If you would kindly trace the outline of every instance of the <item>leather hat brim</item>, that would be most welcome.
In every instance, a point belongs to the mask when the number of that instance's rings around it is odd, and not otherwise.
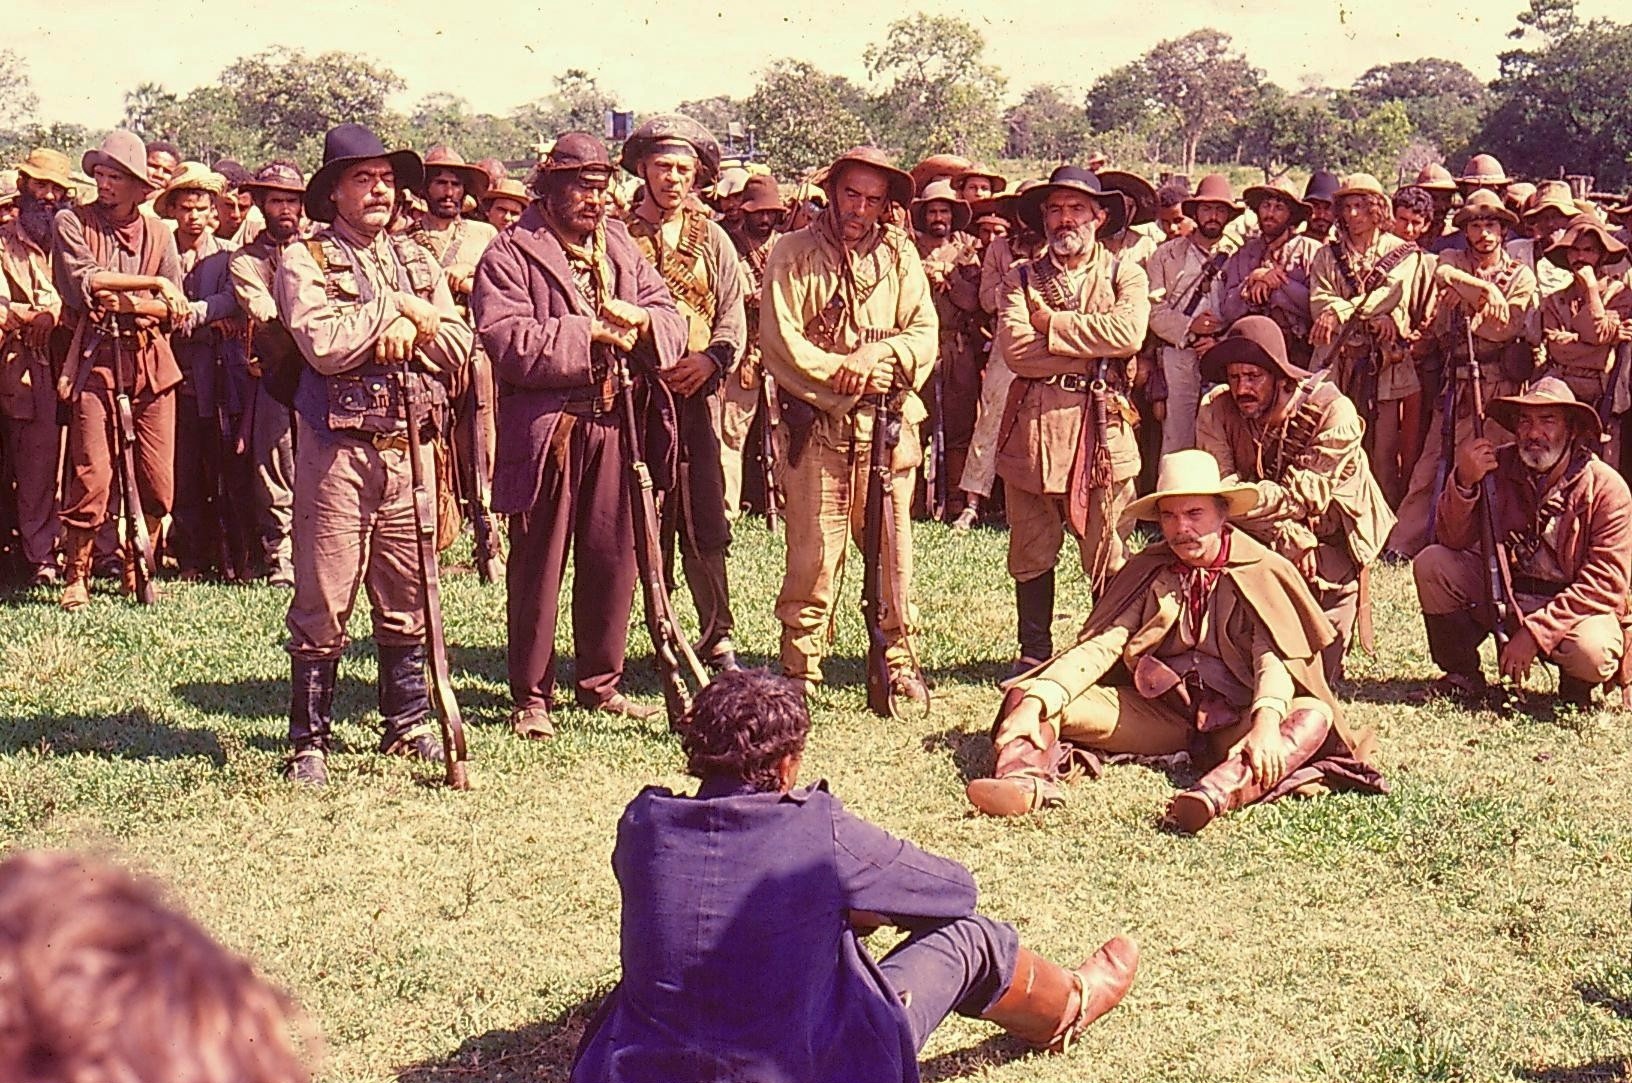
[[[1058,190],[1080,193],[1093,199],[1107,212],[1107,221],[1099,234],[1103,236],[1115,236],[1125,230],[1129,224],[1131,199],[1125,194],[1114,189],[1094,190],[1084,185],[1072,183],[1047,183],[1032,187],[1018,197],[1018,213],[1023,223],[1039,234],[1044,231],[1040,206],[1050,192]]]
[[[415,194],[427,199],[429,194],[425,190],[431,174],[437,171],[448,171],[460,176],[464,184],[466,195],[479,202],[485,195],[491,186],[491,179],[484,169],[470,164],[460,164],[442,163],[426,164],[422,162],[422,181],[414,190]]]
[[[351,164],[380,157],[381,155],[360,155],[339,158],[326,162],[311,178],[304,193],[303,202],[307,217],[314,221],[332,222],[334,215],[331,197],[333,188],[341,173]],[[400,150],[383,155],[392,164],[395,185],[399,190],[406,188],[412,191],[421,187],[424,173],[422,161],[416,151]]]

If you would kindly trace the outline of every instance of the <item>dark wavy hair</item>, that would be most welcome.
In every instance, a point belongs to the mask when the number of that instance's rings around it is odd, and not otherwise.
[[[803,752],[811,723],[803,691],[797,683],[762,669],[723,672],[700,691],[679,727],[680,740],[687,757],[687,772],[700,779],[732,778],[763,792],[776,792],[781,786],[776,766],[789,754]]]
[[[1393,211],[1397,214],[1403,210],[1419,215],[1432,226],[1435,221],[1433,197],[1428,191],[1417,187],[1404,187],[1395,193],[1392,199]]]

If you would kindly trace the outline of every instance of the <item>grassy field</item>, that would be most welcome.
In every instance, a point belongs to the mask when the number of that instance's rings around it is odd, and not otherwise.
[[[1343,693],[1358,724],[1377,728],[1392,795],[1292,801],[1228,818],[1191,840],[1153,829],[1174,781],[1131,766],[1074,787],[1068,808],[1008,823],[972,817],[962,797],[964,780],[989,762],[993,683],[1012,657],[1012,604],[999,533],[917,528],[924,659],[940,688],[933,715],[917,723],[883,723],[867,714],[857,685],[862,638],[851,567],[827,689],[818,694],[805,778],[825,777],[857,812],[973,868],[988,913],[1017,923],[1028,946],[1073,963],[1113,932],[1132,933],[1145,948],[1140,978],[1125,1003],[1064,1058],[1029,1056],[986,1024],[952,1019],[926,1050],[926,1079],[1003,1081],[1614,1080],[1632,1075],[1632,738],[1621,715],[1553,712],[1539,695],[1522,711],[1475,713],[1407,704],[1408,693],[1431,674],[1406,568],[1377,575],[1379,655],[1354,657]],[[160,608],[143,611],[101,589],[83,614],[63,616],[45,591],[15,595],[0,615],[0,820],[8,846],[75,846],[111,854],[159,877],[214,932],[292,989],[326,1034],[325,1080],[563,1081],[584,1020],[617,977],[617,893],[608,864],[618,812],[643,784],[687,785],[666,727],[559,713],[556,741],[524,745],[505,726],[503,591],[453,573],[445,585],[455,681],[473,731],[475,792],[438,789],[433,772],[375,756],[374,656],[360,615],[335,706],[342,745],[328,790],[299,793],[279,779],[288,688],[282,621],[287,595],[271,589],[170,584]],[[776,642],[771,603],[780,576],[781,544],[756,523],[742,526],[731,563],[744,653],[761,663]],[[656,702],[648,651],[637,619],[629,690]],[[1066,575],[1055,634],[1067,637],[1085,603],[1081,581]]]

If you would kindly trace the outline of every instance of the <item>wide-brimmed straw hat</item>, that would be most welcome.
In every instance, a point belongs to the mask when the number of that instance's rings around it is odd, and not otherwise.
[[[1578,215],[1573,218],[1559,239],[1546,250],[1543,257],[1558,266],[1568,269],[1568,253],[1577,241],[1584,235],[1594,236],[1605,253],[1604,264],[1614,264],[1627,255],[1629,247],[1610,233],[1604,223],[1593,217],[1586,215]]]
[[[482,205],[490,205],[497,200],[506,199],[519,203],[524,207],[529,203],[530,197],[525,185],[520,181],[507,177],[491,184],[480,201]]]
[[[1528,220],[1546,210],[1556,210],[1567,218],[1574,218],[1579,212],[1568,184],[1557,181],[1548,181],[1539,186],[1533,198],[1529,200],[1523,213],[1524,219]]]
[[[1497,219],[1512,227],[1518,226],[1518,219],[1495,192],[1489,189],[1482,188],[1475,191],[1469,196],[1453,218],[1453,225],[1459,229],[1469,222],[1480,219]]]
[[[1580,424],[1581,428],[1595,437],[1601,435],[1602,429],[1601,421],[1594,407],[1577,399],[1567,383],[1555,377],[1544,377],[1516,395],[1493,399],[1488,406],[1488,413],[1491,419],[1510,432],[1516,432],[1518,418],[1523,408],[1561,408]]]
[[[1377,178],[1369,173],[1357,172],[1346,175],[1339,186],[1333,193],[1333,202],[1345,196],[1360,195],[1375,195],[1388,202],[1389,194]]]
[[[426,197],[428,193],[425,188],[434,172],[440,170],[451,172],[460,179],[464,186],[466,196],[479,202],[491,185],[491,177],[485,169],[473,163],[467,163],[457,151],[447,146],[434,146],[423,157],[423,178],[419,187],[414,189],[416,194]]]
[[[696,185],[701,188],[713,185],[720,170],[721,151],[718,141],[706,127],[691,117],[676,113],[653,116],[637,128],[624,143],[620,156],[620,164],[627,173],[638,175],[640,160],[668,145],[678,148],[688,148],[698,161]]]
[[[1202,177],[1193,193],[1181,203],[1181,208],[1185,216],[1195,221],[1197,206],[1202,203],[1214,203],[1226,206],[1230,211],[1231,221],[1245,211],[1243,205],[1235,198],[1232,187],[1227,177],[1216,172]]]
[[[154,201],[153,210],[161,218],[173,218],[173,203],[176,196],[187,191],[201,191],[213,196],[222,194],[226,188],[225,178],[214,172],[206,164],[195,161],[184,161],[179,166],[164,189]]]
[[[1294,226],[1309,218],[1310,209],[1307,203],[1300,199],[1289,178],[1280,175],[1264,184],[1250,186],[1245,189],[1242,200],[1256,215],[1260,203],[1269,198],[1281,199],[1291,207],[1292,215],[1291,221]]]
[[[43,182],[55,184],[65,189],[72,189],[75,185],[70,175],[71,163],[67,156],[56,150],[42,147],[32,149],[22,161],[17,164],[15,171],[19,175]]]
[[[1122,515],[1122,519],[1156,520],[1161,500],[1173,497],[1217,496],[1227,501],[1229,517],[1237,517],[1249,513],[1258,501],[1258,491],[1251,485],[1239,483],[1225,484],[1221,478],[1217,461],[1208,451],[1197,449],[1187,449],[1168,453],[1161,458],[1154,492],[1128,504]]]
[[[1001,192],[1007,187],[1007,179],[981,163],[976,163],[956,174],[951,178],[950,183],[955,190],[960,190],[967,179],[975,177],[983,177],[989,180],[994,194]]]
[[[423,179],[423,166],[419,155],[411,150],[388,151],[373,130],[361,124],[345,123],[330,129],[325,136],[322,165],[310,179],[303,201],[307,217],[315,221],[332,222],[335,212],[331,198],[334,187],[343,171],[352,164],[378,158],[388,159],[392,167],[397,189],[417,190]]]
[[[1043,231],[1041,205],[1050,193],[1057,190],[1078,192],[1089,196],[1106,211],[1107,219],[1100,233],[1105,236],[1113,236],[1125,230],[1130,212],[1130,200],[1121,192],[1103,185],[1096,174],[1080,166],[1062,165],[1052,172],[1048,181],[1027,187],[1023,185],[1019,196],[1018,213],[1024,223],[1039,233]]]
[[[114,130],[106,136],[98,147],[87,152],[82,156],[81,168],[85,174],[94,177],[94,170],[97,165],[116,169],[129,175],[151,189],[158,187],[148,179],[145,142],[136,133],[126,130]]]
[[[883,174],[887,178],[891,199],[905,207],[910,206],[918,190],[912,175],[896,167],[882,149],[871,146],[859,146],[846,151],[834,159],[822,173],[822,188],[827,189],[840,174],[845,166],[853,164],[866,166]]]
[[[913,200],[910,209],[914,227],[920,231],[924,230],[924,215],[928,204],[936,202],[948,203],[951,207],[953,216],[952,227],[954,231],[961,231],[967,228],[972,215],[968,204],[955,193],[952,183],[944,180],[938,180],[926,186],[921,194]]]
[[[1290,363],[1286,350],[1284,332],[1270,317],[1262,315],[1250,315],[1239,318],[1204,356],[1200,365],[1202,377],[1210,383],[1225,383],[1228,365],[1242,363],[1251,364],[1293,380],[1301,380],[1309,376],[1309,372]]]

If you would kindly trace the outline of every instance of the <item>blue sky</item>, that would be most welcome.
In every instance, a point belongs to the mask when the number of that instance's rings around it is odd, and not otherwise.
[[[273,5],[169,0],[154,4],[111,4],[104,0],[56,0],[13,6],[1,44],[18,52],[28,64],[43,119],[109,126],[121,115],[123,92],[147,80],[180,92],[209,81],[232,59],[277,44],[317,51],[334,48],[365,52],[399,72],[409,83],[401,107],[435,90],[458,94],[479,111],[500,112],[549,92],[551,77],[571,67],[588,69],[638,113],[670,107],[684,98],[747,94],[767,61],[790,55],[865,82],[861,56],[867,45],[881,40],[890,22],[924,9],[966,18],[987,32],[990,59],[1009,75],[1011,97],[1044,80],[1083,89],[1106,70],[1132,59],[1157,42],[1206,25],[1224,29],[1273,79],[1294,90],[1305,80],[1342,86],[1373,64],[1433,55],[1461,61],[1483,77],[1491,77],[1523,0],[1164,0],[1160,3],[1079,4],[1068,0],[998,0],[928,4],[906,0],[792,4],[774,0],[730,4],[610,0],[573,4],[467,4],[405,0],[390,4],[281,0]],[[1625,0],[1581,0],[1583,15],[1626,15]]]

